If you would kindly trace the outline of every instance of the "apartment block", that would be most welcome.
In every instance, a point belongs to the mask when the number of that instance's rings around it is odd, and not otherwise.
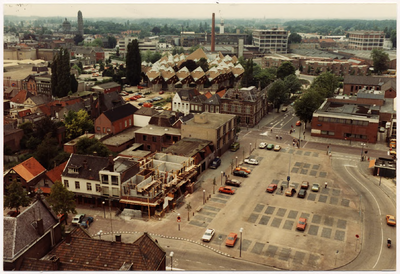
[[[352,31],[354,32],[349,32],[349,40],[348,47],[349,49],[362,50],[368,50],[379,49],[383,48],[383,44],[385,39],[385,35],[383,31]]]
[[[260,52],[265,53],[287,53],[289,32],[285,30],[280,30],[276,28],[266,30],[254,30],[252,34],[253,36],[253,45],[258,47]]]

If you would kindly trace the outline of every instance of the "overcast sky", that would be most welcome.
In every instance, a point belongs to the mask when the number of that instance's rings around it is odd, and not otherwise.
[[[397,8],[396,1],[383,0],[371,2],[365,1],[328,1],[311,1],[278,1],[273,2],[267,0],[260,1],[252,0],[250,5],[242,1],[207,0],[203,1],[167,1],[162,2],[170,4],[160,4],[160,1],[151,0],[142,5],[138,0],[132,4],[118,0],[114,1],[85,0],[85,4],[77,0],[57,2],[44,0],[34,1],[29,0],[20,1],[24,4],[17,5],[15,0],[2,0],[3,15],[32,16],[49,16],[76,17],[79,9],[82,13],[84,18],[106,17],[133,18],[210,18],[212,13],[216,14],[216,19],[227,18],[255,18],[310,19],[397,19]]]

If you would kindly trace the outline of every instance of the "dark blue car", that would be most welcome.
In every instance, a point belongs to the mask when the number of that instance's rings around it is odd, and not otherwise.
[[[82,227],[86,228],[90,227],[90,225],[93,221],[94,220],[93,217],[88,216],[88,217],[83,218],[80,224],[81,224]]]

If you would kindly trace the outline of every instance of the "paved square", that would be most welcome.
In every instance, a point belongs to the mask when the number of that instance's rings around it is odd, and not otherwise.
[[[266,251],[265,252],[265,256],[272,257],[274,257],[278,249],[278,247],[273,245],[269,245]]]
[[[252,241],[246,239],[242,239],[242,251],[247,251],[252,242]],[[238,244],[237,248],[240,249],[240,242],[239,240],[239,246]]]
[[[307,218],[305,219],[309,220],[310,214],[308,213],[303,213],[305,212],[301,213],[300,217],[303,218]]]
[[[322,187],[321,189],[321,193],[324,194],[328,195],[330,191],[330,190],[329,186],[328,188]]]
[[[214,196],[217,198],[224,199],[229,199],[230,197],[230,195],[218,193]]]
[[[279,255],[278,259],[280,260],[284,260],[286,261],[288,260],[290,256],[291,250],[290,248],[282,248],[281,253],[280,251]]]
[[[334,220],[334,218],[327,216],[325,216],[324,221],[324,225],[329,226],[333,226]]]
[[[227,200],[220,199],[216,198],[211,198],[210,201],[218,203],[226,204]]]
[[[332,229],[330,228],[325,228],[325,226],[322,230],[321,237],[327,238],[330,239],[331,237]]]
[[[279,182],[279,180],[278,179],[274,179],[274,181],[273,179],[271,183],[274,184],[278,184]]]
[[[204,222],[210,223],[213,219],[214,218],[210,218],[203,216],[202,216],[199,214],[198,214],[194,216],[193,220]]]
[[[320,172],[319,177],[324,178],[326,177],[327,173],[325,172]]]
[[[310,156],[311,154],[311,152],[306,152],[305,151],[304,156]]]
[[[204,210],[202,210],[197,213],[199,214],[205,215],[210,217],[214,217],[218,214],[217,213]]]
[[[338,219],[337,226],[337,227],[342,229],[346,229],[347,225],[347,221],[346,220]]]
[[[312,169],[314,170],[318,170],[320,166],[321,165],[313,165]]]
[[[309,193],[308,198],[307,196],[307,200],[314,201],[315,201],[316,197],[316,194],[314,193]]]
[[[342,206],[349,207],[350,200],[346,199],[342,199],[341,204]]]
[[[215,207],[213,207],[208,205],[204,205],[206,206],[203,206],[203,209],[211,211],[218,212],[222,209]]]
[[[257,254],[261,254],[262,251],[265,245],[264,243],[256,242],[252,250],[250,251],[253,253]]]
[[[339,204],[338,203],[338,198],[336,197],[330,197],[330,204],[335,205]]]
[[[302,264],[302,263],[304,259],[306,254],[305,252],[297,251],[296,251],[294,256],[293,258],[293,262],[297,264]]]
[[[318,234],[319,226],[311,225],[310,224],[308,234],[312,235],[316,235]]]
[[[317,171],[313,170],[311,170],[309,175],[312,176],[316,176],[317,175]]]
[[[259,213],[264,209],[265,205],[261,204],[257,204],[257,205],[254,210],[255,212]]]
[[[313,223],[318,224],[322,223],[321,222],[322,217],[319,215],[313,215],[312,222]]]
[[[319,155],[319,153],[314,152],[312,156],[314,157],[318,157]]]
[[[296,155],[302,155],[303,153],[303,151],[299,150],[296,152]]]
[[[283,208],[279,208],[276,214],[277,216],[284,217],[285,213],[286,213],[287,209]]]
[[[208,223],[200,222],[202,221],[191,220],[189,223],[189,224],[201,227],[207,227],[208,225]]]
[[[344,241],[345,237],[345,231],[340,230],[336,230],[334,237],[334,239],[340,241]]]
[[[332,195],[337,196],[339,196],[341,192],[341,190],[339,189],[332,189]]]
[[[302,163],[300,162],[296,162],[294,165],[294,166],[299,167],[303,166],[302,165]]]
[[[268,206],[265,212],[265,214],[273,214],[275,209],[275,207],[269,206]]]
[[[287,218],[296,219],[297,215],[298,215],[298,211],[292,210],[290,210],[290,211]]]
[[[248,219],[247,221],[251,223],[255,223],[258,218],[259,215],[257,214],[251,214]]]
[[[292,230],[294,223],[294,221],[290,220],[286,220],[284,224],[283,229]]]
[[[294,173],[298,173],[299,172],[299,168],[295,167],[293,168],[292,168],[291,172]]]
[[[300,175],[301,174],[306,175],[308,173],[308,169],[301,169]]]
[[[312,165],[307,163],[303,165],[303,168],[309,169],[311,166]]]
[[[279,228],[280,224],[281,224],[282,220],[281,218],[274,218],[271,224],[272,228],[273,227]]]
[[[263,225],[267,225],[270,219],[270,216],[267,216],[263,215],[260,220],[259,223],[259,224]]]
[[[318,201],[319,202],[326,203],[328,196],[324,195],[320,195]]]
[[[313,267],[317,267],[319,265],[320,261],[320,256],[316,254],[310,254],[308,262],[309,265]]]

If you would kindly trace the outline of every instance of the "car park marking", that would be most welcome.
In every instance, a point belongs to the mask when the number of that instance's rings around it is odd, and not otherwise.
[[[345,166],[345,168],[350,176],[366,190],[368,191],[373,198],[375,202],[379,212],[379,216],[381,216],[382,215],[380,207],[375,197],[370,190],[366,187],[356,178],[352,175],[352,173],[347,170],[347,166]],[[382,221],[380,221],[381,225],[381,241],[379,254],[377,259],[373,267],[372,268],[374,269],[378,263],[381,255],[382,254],[383,240],[383,236]]]

